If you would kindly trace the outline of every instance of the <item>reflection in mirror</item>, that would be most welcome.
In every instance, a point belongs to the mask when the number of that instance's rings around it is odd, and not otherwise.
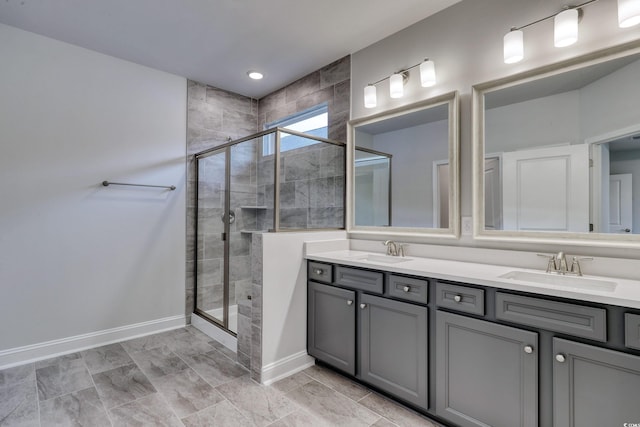
[[[352,161],[349,168],[349,228],[355,233],[414,236],[428,236],[442,238],[457,238],[459,234],[459,197],[458,136],[458,92],[451,92],[424,101],[349,122],[349,142]]]
[[[640,234],[640,84],[640,54],[634,54],[606,60],[536,78],[480,90],[484,103],[484,229],[517,231]]]
[[[354,160],[354,173],[355,203],[358,208],[355,212],[355,223],[359,225],[374,226],[389,226],[391,215],[391,167],[392,155],[356,146]]]
[[[354,158],[354,226],[382,226],[420,228],[449,228],[449,220],[450,178],[449,173],[449,102],[354,126],[355,153]]]

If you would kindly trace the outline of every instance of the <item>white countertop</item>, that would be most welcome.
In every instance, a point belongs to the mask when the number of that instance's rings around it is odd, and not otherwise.
[[[322,252],[308,253],[304,256],[310,260],[360,267],[397,273],[487,286],[491,287],[573,299],[634,308],[640,308],[640,281],[584,275],[585,279],[609,281],[618,283],[614,291],[583,289],[561,285],[541,284],[518,280],[499,277],[513,271],[531,272],[540,274],[545,271],[514,268],[515,267],[416,257],[406,257],[407,261],[395,264],[389,264],[357,259],[375,253],[350,250],[341,250]],[[384,256],[384,254],[376,253],[375,255]]]

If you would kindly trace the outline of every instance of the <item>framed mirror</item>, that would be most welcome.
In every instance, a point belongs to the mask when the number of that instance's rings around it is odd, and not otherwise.
[[[474,152],[474,229],[476,238],[561,243],[621,246],[640,242],[640,84],[640,43],[636,43],[606,50],[504,79],[474,86],[473,90]]]
[[[348,192],[349,202],[348,218],[349,230],[358,233],[394,235],[429,235],[448,238],[457,238],[459,234],[458,97],[457,91],[404,107],[349,122]]]

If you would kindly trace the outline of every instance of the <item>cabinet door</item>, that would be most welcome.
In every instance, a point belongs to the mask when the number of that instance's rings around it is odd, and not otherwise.
[[[360,376],[363,380],[384,390],[402,399],[427,409],[427,392],[428,376],[427,353],[428,344],[427,307],[391,300],[362,293],[359,303],[360,345]]]
[[[538,403],[538,378],[537,333],[444,312],[437,312],[436,317],[437,340],[436,353],[437,372],[436,377],[436,411],[438,415],[461,426],[526,427],[537,427]]]
[[[640,424],[640,357],[561,339],[553,338],[554,354],[554,427],[587,427],[620,426]]]
[[[355,376],[355,321],[356,317],[355,306],[355,292],[327,285],[310,282],[308,286],[308,353],[316,358],[341,370]]]

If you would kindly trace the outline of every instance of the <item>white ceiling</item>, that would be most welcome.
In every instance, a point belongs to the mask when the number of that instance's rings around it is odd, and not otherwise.
[[[461,0],[145,0],[0,0],[0,22],[66,42],[258,99],[325,65],[374,43]],[[245,73],[252,68],[266,74],[262,81],[250,81]]]

